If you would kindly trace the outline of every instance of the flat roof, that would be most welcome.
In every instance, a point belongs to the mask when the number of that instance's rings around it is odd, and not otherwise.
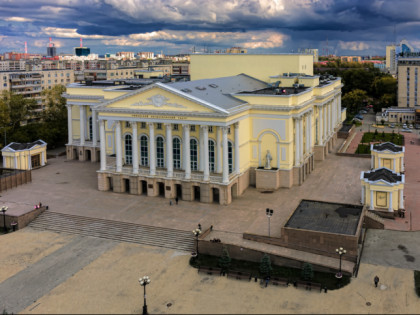
[[[350,235],[355,235],[363,208],[363,206],[359,205],[344,204],[328,202],[308,200],[302,200],[284,227],[322,232]]]

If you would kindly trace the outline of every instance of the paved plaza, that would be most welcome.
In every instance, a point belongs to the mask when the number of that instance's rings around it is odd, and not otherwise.
[[[358,275],[344,288],[326,293],[271,286],[263,288],[257,283],[199,274],[188,265],[189,253],[168,249],[35,230],[29,227],[17,232],[2,236],[0,244],[0,311],[31,313],[140,313],[142,305],[142,290],[137,280],[140,276],[149,275],[153,281],[147,288],[147,298],[150,313],[372,313],[416,313],[420,308],[420,301],[415,295],[413,269],[419,269],[419,248],[410,244],[419,237],[418,233],[406,232],[368,231],[368,237]],[[0,200],[10,207],[31,207],[39,202],[49,206],[51,211],[187,230],[191,230],[201,223],[203,227],[213,225],[224,240],[241,238],[243,232],[266,234],[268,229],[265,208],[275,209],[271,221],[271,234],[280,237],[280,228],[302,199],[311,199],[352,204],[358,204],[360,200],[360,171],[370,169],[370,159],[343,157],[330,154],[325,161],[316,164],[316,168],[302,186],[284,189],[268,194],[250,188],[229,206],[180,201],[178,205],[169,205],[169,199],[103,192],[96,190],[96,171],[98,164],[87,162],[67,161],[62,157],[50,159],[47,167],[33,171],[33,182],[2,193]],[[409,218],[396,220],[395,227],[401,229],[420,228],[414,210]],[[417,199],[406,189],[406,203],[419,204]],[[373,283],[374,275],[380,276],[380,287],[375,289]],[[415,163],[406,157],[406,167],[415,167]],[[418,148],[414,146],[406,151],[416,155]],[[381,251],[376,249],[389,246],[389,250]],[[261,244],[262,250],[271,245]],[[393,243],[386,243],[387,236]]]

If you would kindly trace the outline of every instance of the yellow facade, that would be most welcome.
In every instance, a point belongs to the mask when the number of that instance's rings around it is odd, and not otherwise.
[[[393,171],[393,172],[400,173],[404,172],[404,158],[405,148],[403,147],[397,146],[391,143],[386,143],[378,145],[371,145],[371,168],[375,169],[383,167],[387,168]],[[389,148],[384,147],[389,145]]]
[[[308,77],[312,72],[312,56],[284,55],[245,55],[235,55],[228,61],[238,66],[242,63],[244,75],[233,75],[233,68],[220,71],[219,78],[166,84],[158,83],[135,90],[115,86],[103,88],[75,85],[69,86],[66,95],[69,112],[69,140],[67,152],[68,158],[101,160],[101,167],[98,173],[98,186],[100,190],[128,191],[135,194],[146,193],[151,196],[162,194],[168,198],[174,198],[182,191],[180,198],[187,200],[199,199],[203,202],[213,202],[216,197],[221,204],[228,204],[236,196],[240,195],[250,184],[262,189],[274,189],[301,184],[313,169],[315,159],[322,160],[331,148],[342,120],[341,101],[341,81],[338,77],[320,84],[318,77]],[[274,86],[271,77],[288,70],[294,73],[301,73],[306,83],[294,86],[295,81],[285,81]],[[193,55],[191,68],[202,69],[202,59]],[[293,68],[280,68],[291,63]],[[207,71],[213,71],[211,61]],[[283,92],[277,92],[280,85]],[[212,55],[204,56],[212,60]],[[216,55],[223,58],[227,55]],[[204,144],[207,138],[208,147]]]
[[[23,144],[17,143],[11,143],[2,149],[3,163],[3,168],[18,169],[25,170],[29,170],[40,167],[45,166],[47,162],[47,153],[46,155],[47,144],[41,140],[37,140],[36,142]]]

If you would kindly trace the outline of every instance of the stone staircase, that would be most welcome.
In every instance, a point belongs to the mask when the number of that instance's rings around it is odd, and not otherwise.
[[[45,211],[28,225],[33,229],[82,235],[108,239],[123,242],[128,242],[161,247],[190,252],[195,249],[195,239],[192,232],[144,225],[137,224],[126,222],[116,221],[94,218],[65,214],[49,211]]]
[[[381,217],[373,212],[372,212],[368,210],[365,212],[364,222],[367,228],[380,229],[384,229],[384,224],[385,220]]]

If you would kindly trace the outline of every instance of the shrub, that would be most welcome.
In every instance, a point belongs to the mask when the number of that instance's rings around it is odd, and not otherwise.
[[[218,262],[218,266],[223,270],[221,271],[225,271],[225,272],[229,270],[231,263],[231,259],[227,249],[226,246],[223,246],[222,250],[222,254],[219,259]]]
[[[303,280],[307,281],[311,281],[313,279],[314,275],[313,268],[311,264],[309,263],[304,263],[303,266],[301,274]]]
[[[415,269],[414,274],[415,290],[418,297],[420,297],[420,271],[416,270]]]
[[[271,274],[272,270],[271,261],[269,255],[265,254],[264,255],[261,260],[259,268],[260,274],[264,276],[268,276]]]

